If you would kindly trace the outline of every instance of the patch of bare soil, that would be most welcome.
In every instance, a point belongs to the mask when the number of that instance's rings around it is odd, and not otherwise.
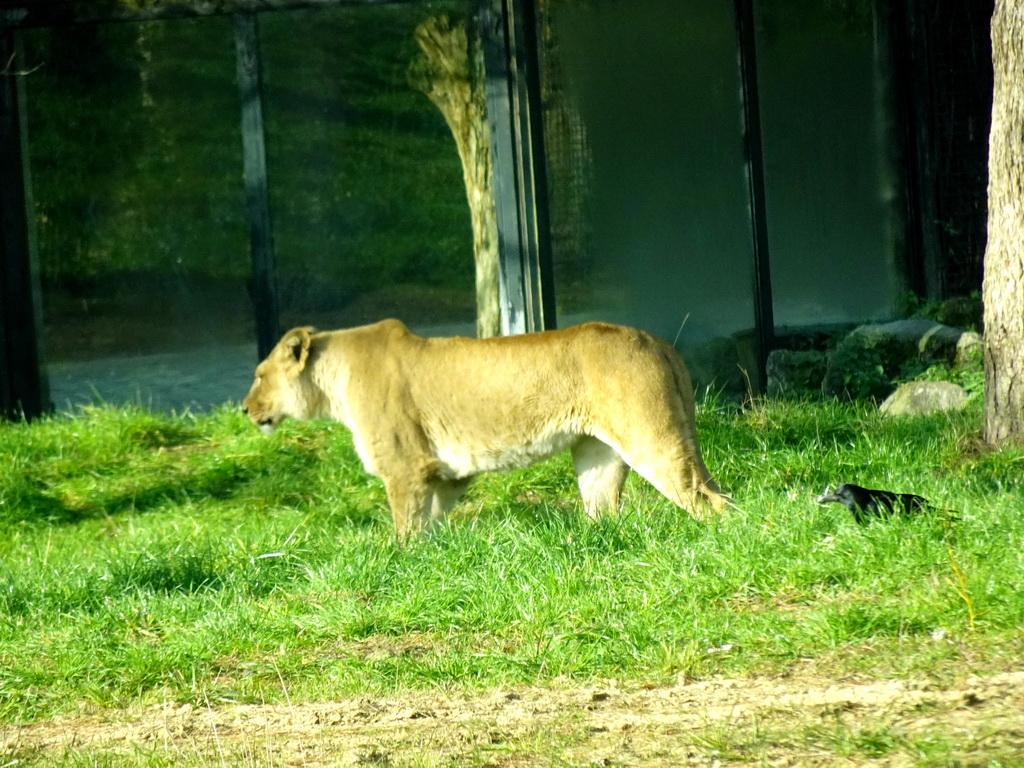
[[[134,755],[160,756],[159,764],[311,766],[507,766],[564,765],[587,766],[740,765],[802,766],[849,765],[1024,765],[1024,670],[944,685],[902,680],[849,682],[805,675],[784,678],[720,679],[656,688],[527,688],[449,695],[422,692],[392,699],[366,698],[288,706],[246,705],[155,707],[136,713],[70,718],[23,726],[0,726],[0,765],[12,765],[18,758],[35,765],[74,754],[119,753],[127,765]]]

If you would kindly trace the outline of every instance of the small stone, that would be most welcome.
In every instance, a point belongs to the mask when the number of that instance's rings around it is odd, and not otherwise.
[[[968,392],[955,383],[942,381],[915,381],[903,384],[884,401],[880,407],[880,411],[890,416],[915,415],[962,409],[968,400]]]

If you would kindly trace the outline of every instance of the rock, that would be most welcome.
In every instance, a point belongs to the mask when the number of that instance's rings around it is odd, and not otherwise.
[[[975,359],[979,359],[983,356],[984,348],[983,338],[978,334],[974,332],[964,332],[958,341],[955,356],[955,365],[960,366],[967,365]]]
[[[954,383],[945,381],[914,381],[903,384],[882,403],[880,410],[887,415],[894,416],[926,414],[941,411],[959,410],[965,406],[968,398],[967,390]]]
[[[911,319],[882,324],[860,326],[850,333],[829,356],[822,390],[829,395],[854,398],[872,397],[881,398],[893,391],[892,380],[900,375],[910,361],[922,366],[939,361],[953,363],[956,358],[958,342],[964,334],[958,329],[921,319]]]
[[[768,356],[766,361],[767,393],[769,397],[820,397],[823,379],[826,371],[826,357],[823,352],[790,350],[773,350]]]

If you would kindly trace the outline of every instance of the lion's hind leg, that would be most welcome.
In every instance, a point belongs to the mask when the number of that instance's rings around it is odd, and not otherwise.
[[[594,519],[609,511],[618,510],[621,491],[630,468],[612,447],[594,437],[583,437],[571,450],[579,488],[587,515]]]

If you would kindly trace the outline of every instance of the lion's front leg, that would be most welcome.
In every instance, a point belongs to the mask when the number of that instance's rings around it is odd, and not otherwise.
[[[397,537],[401,543],[414,538],[425,530],[430,521],[433,494],[428,481],[415,479],[408,476],[383,478]]]

